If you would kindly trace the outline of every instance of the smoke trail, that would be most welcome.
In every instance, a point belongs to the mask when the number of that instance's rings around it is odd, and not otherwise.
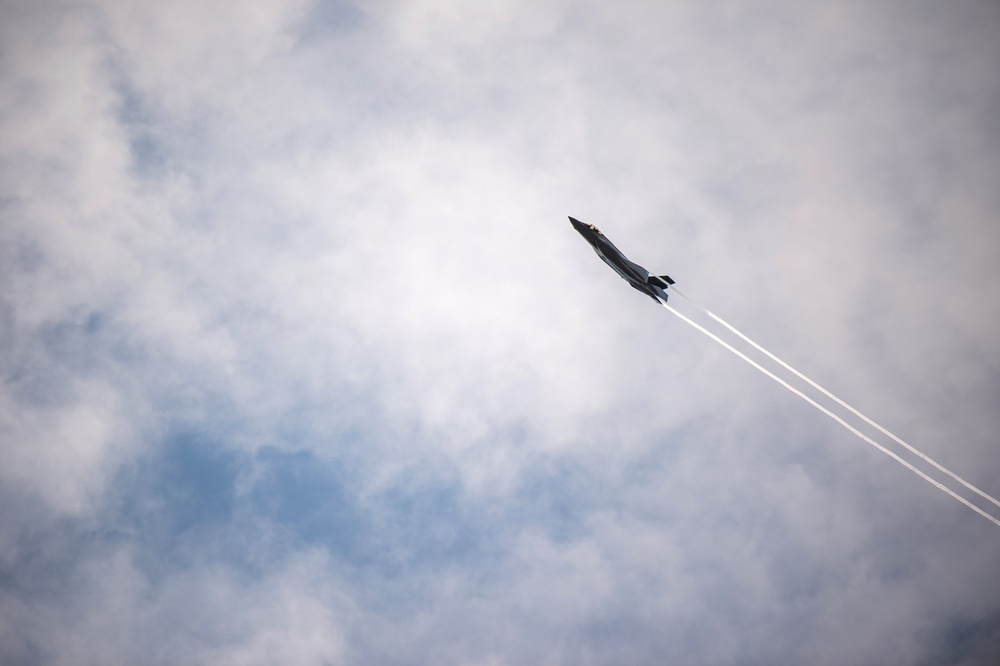
[[[661,303],[663,307],[690,325],[703,333],[760,371],[834,420],[860,438],[876,448],[936,487],[956,499],[998,526],[1000,526],[1000,521],[912,465],[859,431],[853,427],[841,418],[754,361],[715,335],[665,303]]]
[[[764,348],[737,329],[675,288],[675,292],[694,306],[721,324],[751,345],[772,359],[851,412],[939,470],[950,476],[969,489],[1000,507],[1000,501],[968,482],[958,475],[941,465],[865,415],[830,392]]]

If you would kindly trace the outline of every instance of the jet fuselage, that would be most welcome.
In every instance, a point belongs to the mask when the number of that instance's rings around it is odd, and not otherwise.
[[[572,217],[568,217],[572,225],[592,247],[598,256],[633,287],[639,291],[648,295],[658,302],[666,303],[667,299],[666,288],[674,282],[667,276],[654,276],[645,268],[629,260],[596,226],[586,224]]]

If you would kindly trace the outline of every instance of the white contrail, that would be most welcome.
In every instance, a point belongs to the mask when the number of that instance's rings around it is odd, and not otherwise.
[[[675,288],[673,289],[678,295],[737,335],[755,348],[769,357],[851,412],[939,470],[950,476],[969,489],[996,505],[1000,507],[1000,501],[965,480],[957,474],[944,467],[894,434],[827,390],[767,350],[734,327]]]
[[[922,478],[967,506],[998,526],[1000,526],[999,520],[924,473],[912,465],[853,427],[841,418],[754,361],[709,331],[665,303],[661,303],[663,307],[681,319],[717,342],[721,345],[831,418],[860,438],[895,460]]]

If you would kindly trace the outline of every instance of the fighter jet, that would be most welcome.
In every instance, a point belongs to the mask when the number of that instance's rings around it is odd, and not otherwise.
[[[667,275],[654,276],[647,269],[629,260],[625,256],[596,226],[586,224],[570,216],[569,220],[573,226],[593,248],[599,257],[629,283],[632,287],[641,292],[648,295],[658,303],[667,303],[667,296],[665,290],[675,282]]]

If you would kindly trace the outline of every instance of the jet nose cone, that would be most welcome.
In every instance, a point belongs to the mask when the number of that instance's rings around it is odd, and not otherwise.
[[[573,226],[577,231],[582,232],[585,230],[589,229],[588,225],[587,225],[569,215],[569,220]]]

